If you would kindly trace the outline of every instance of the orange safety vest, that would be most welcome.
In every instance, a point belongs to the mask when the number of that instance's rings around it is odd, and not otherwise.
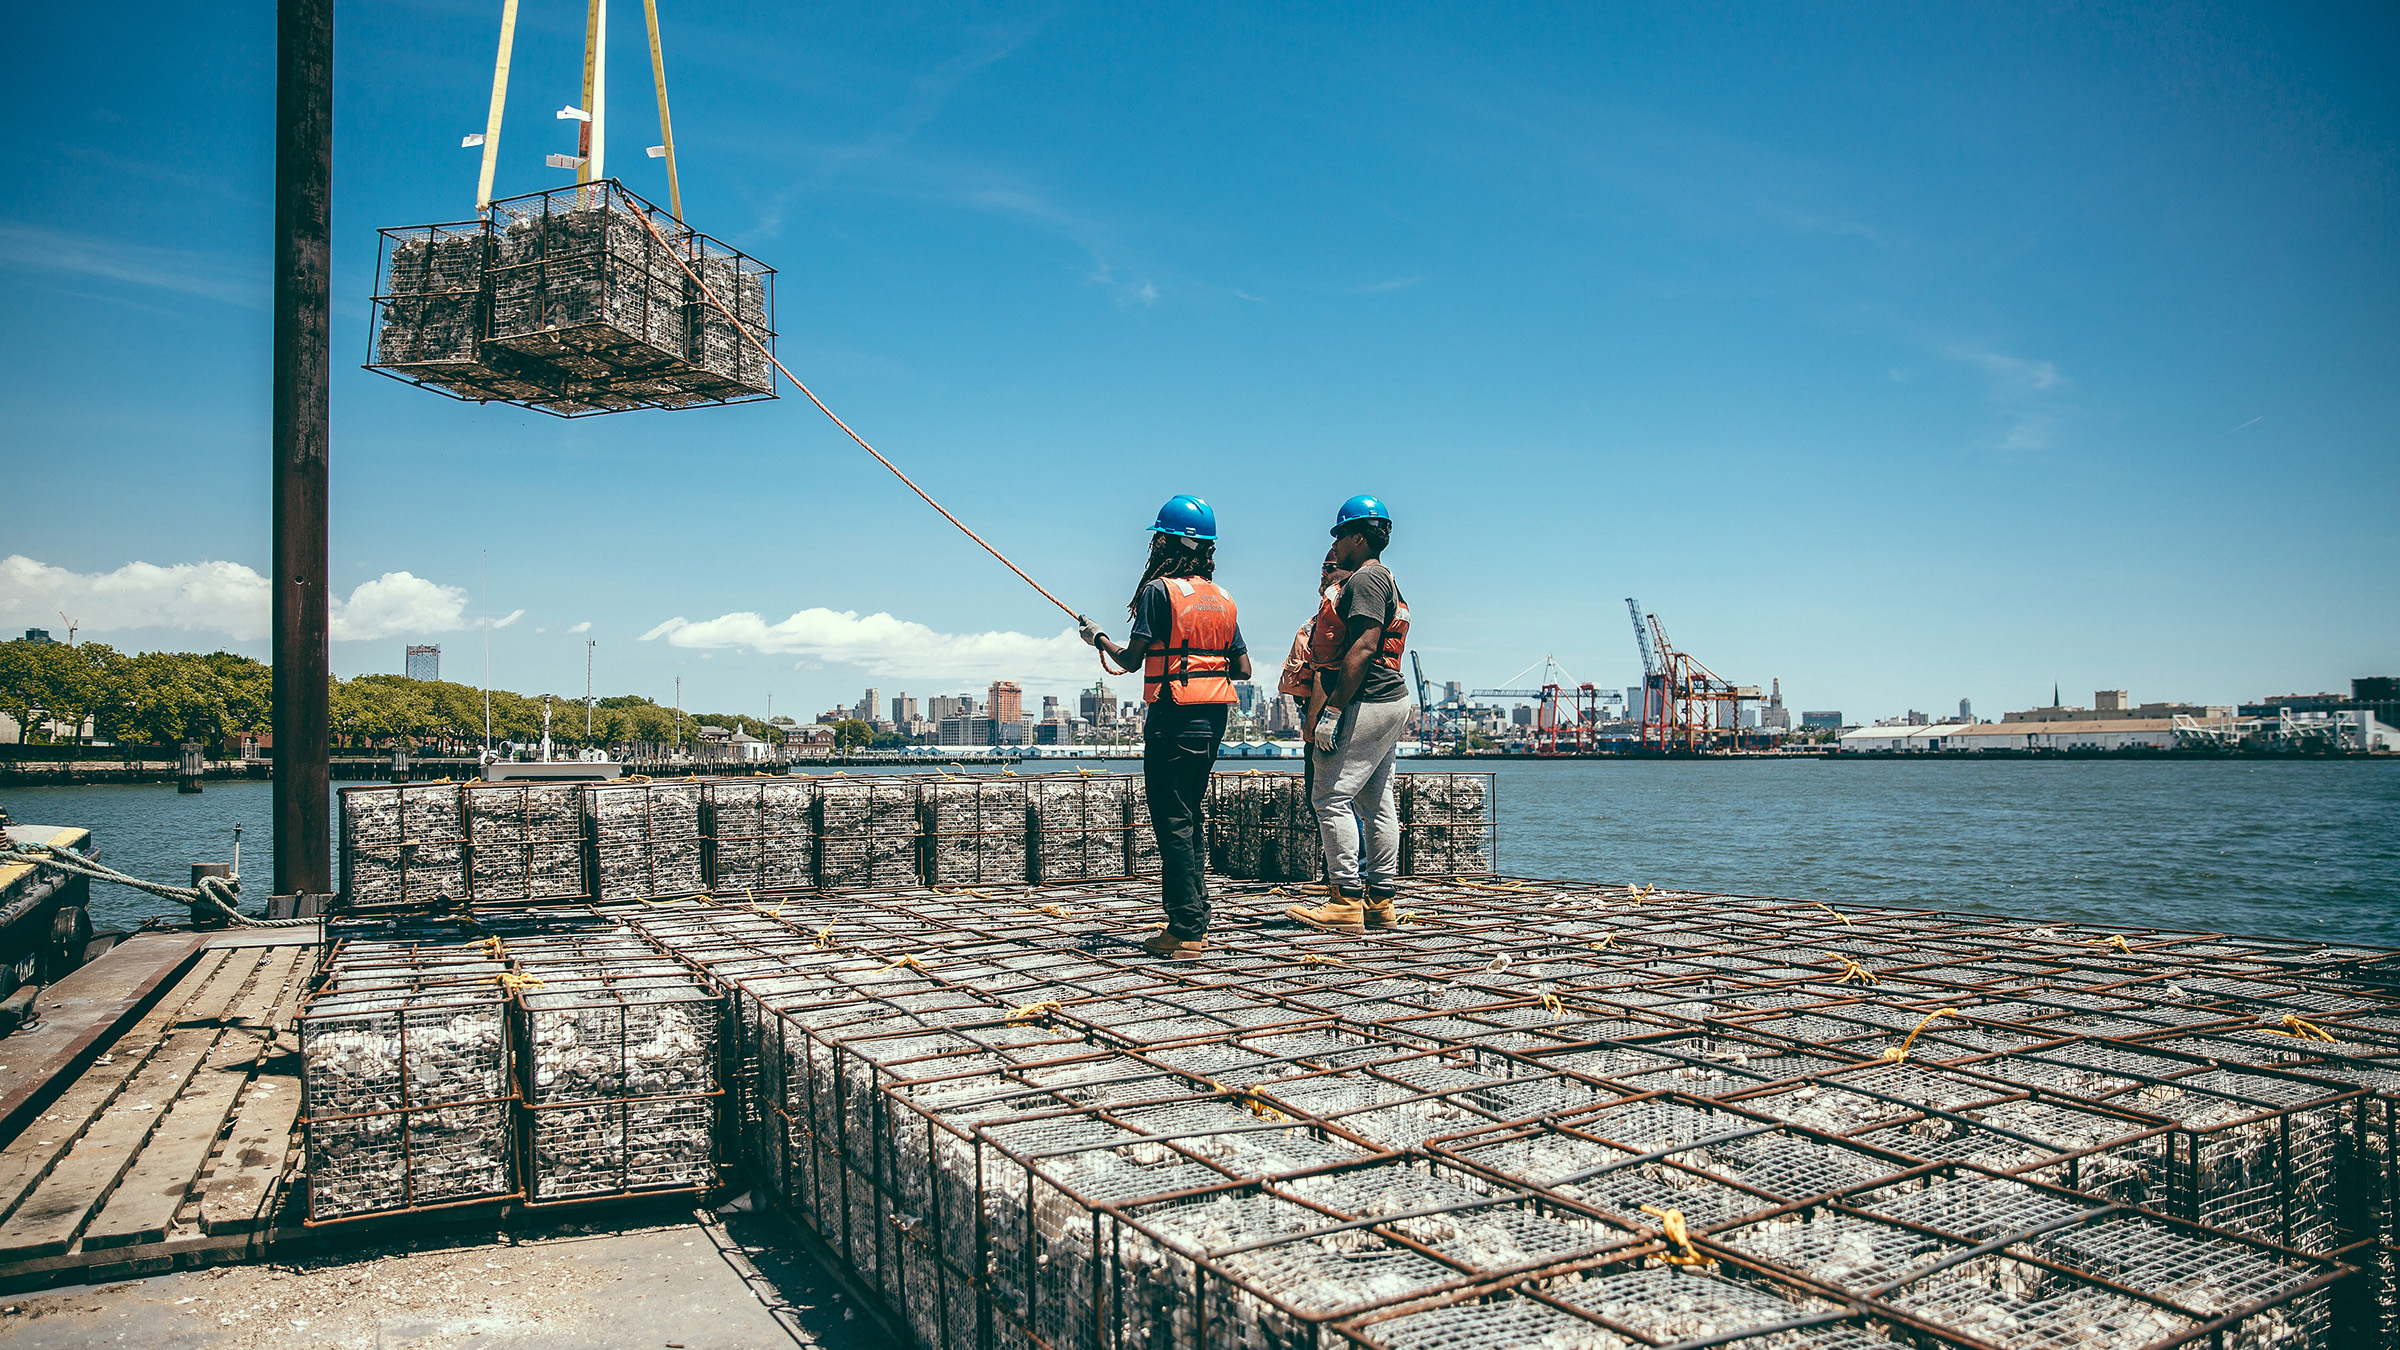
[[[1319,610],[1298,629],[1279,684],[1279,691],[1301,699],[1317,693],[1319,672],[1335,668],[1339,663],[1345,626],[1334,608],[1340,588],[1328,586],[1322,594]]]
[[[1170,599],[1170,621],[1166,644],[1152,647],[1144,657],[1144,701],[1151,704],[1159,700],[1162,690],[1175,685],[1170,702],[1186,705],[1236,702],[1236,695],[1230,675],[1235,654],[1232,645],[1238,630],[1237,608],[1230,595],[1210,580],[1185,577],[1164,579]]]
[[[1402,659],[1410,626],[1410,612],[1404,598],[1400,595],[1395,577],[1394,582],[1394,612],[1391,622],[1385,625],[1377,659],[1396,672],[1403,670]],[[1371,560],[1367,565],[1382,567],[1380,560]]]

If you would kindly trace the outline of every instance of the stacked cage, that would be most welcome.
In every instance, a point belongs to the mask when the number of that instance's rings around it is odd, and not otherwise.
[[[641,900],[697,894],[706,889],[702,865],[701,812],[702,786],[697,780],[655,781],[624,780],[582,785],[582,803],[590,849],[588,869],[595,898],[602,901]]]
[[[678,221],[611,180],[495,201],[487,221],[386,230],[370,368],[465,399],[511,402],[567,417],[644,408],[674,408],[774,397],[772,270]]]
[[[847,889],[920,883],[918,780],[896,774],[818,779],[818,887],[825,889]]]
[[[504,966],[479,945],[351,942],[335,949],[322,984],[297,1018],[305,1120],[309,1220],[319,1222],[503,1198],[518,1194],[511,1114],[512,1100]]]
[[[542,397],[544,388],[528,379],[501,354],[499,362],[486,358],[485,342],[490,326],[490,275],[491,231],[484,221],[381,230],[381,282],[375,299],[375,333],[370,366],[432,386],[459,398],[519,400]]]
[[[467,895],[477,904],[539,903],[584,897],[590,893],[584,870],[586,861],[580,787],[573,783],[503,783],[469,783],[460,789],[468,853]]]
[[[1322,850],[1301,774],[1247,770],[1212,775],[1206,802],[1210,870],[1229,877],[1280,882],[1311,880],[1321,874]]]
[[[1482,875],[1494,871],[1496,852],[1496,776],[1490,773],[1408,772],[1394,775],[1402,826],[1402,873],[1412,875]]]
[[[815,793],[813,779],[771,777],[712,780],[704,784],[703,807],[706,873],[709,889],[727,894],[788,892],[813,887],[816,877]]]
[[[340,826],[344,902],[356,911],[387,910],[449,903],[467,896],[466,837],[458,786],[446,782],[349,788],[340,791]]]
[[[1031,879],[1029,867],[1030,793],[1025,780],[1011,776],[948,777],[923,783],[919,795],[924,856],[923,873],[928,884],[946,885],[1023,883]]]
[[[705,1190],[715,1183],[722,999],[705,985],[672,965],[611,958],[605,950],[561,951],[522,967],[532,976],[517,992],[524,1118],[524,1168],[529,1200],[536,1204],[668,1191]]]
[[[1130,775],[1076,773],[1049,775],[1027,781],[1034,825],[1034,865],[1037,879],[1044,883],[1124,876],[1129,873],[1128,828],[1136,807],[1137,781]]]

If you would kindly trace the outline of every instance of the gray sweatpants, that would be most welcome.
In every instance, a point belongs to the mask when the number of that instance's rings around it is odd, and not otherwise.
[[[1410,706],[1405,698],[1387,702],[1354,704],[1342,714],[1342,747],[1329,755],[1309,748],[1315,777],[1312,803],[1317,817],[1329,882],[1355,893],[1364,884],[1388,889],[1399,874],[1400,826],[1393,782],[1397,746],[1407,723]]]

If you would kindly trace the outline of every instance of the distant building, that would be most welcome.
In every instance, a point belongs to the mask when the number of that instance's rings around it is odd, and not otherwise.
[[[1529,704],[1519,703],[1514,706],[1510,714],[1510,724],[1519,727],[1532,727],[1534,720],[1534,708]]]
[[[1075,728],[1072,722],[1061,719],[1046,719],[1035,726],[1035,743],[1042,745],[1073,745],[1075,740]]]
[[[798,755],[823,756],[832,753],[835,738],[833,728],[827,725],[793,726],[786,729],[783,735],[783,745],[788,752]]]
[[[1959,703],[1958,720],[1963,723],[1971,723],[1975,721],[1972,709],[1971,700],[1963,697]]]
[[[871,724],[884,719],[881,694],[878,689],[868,687],[851,714],[857,719]]]
[[[38,644],[49,644],[55,642],[48,630],[39,628],[28,628],[25,632],[22,641]]]
[[[406,646],[404,672],[407,679],[430,682],[439,680],[440,645],[436,644]]]
[[[1059,698],[1054,695],[1044,695],[1042,701],[1041,721],[1047,722],[1061,719],[1066,715],[1061,708]]]
[[[1995,723],[1920,725],[1890,724],[1847,731],[1838,740],[1842,751],[1900,753],[2050,750],[2112,751],[2135,749],[2173,749],[2179,744],[2173,718],[2116,718],[2104,720],[2083,719],[2046,722],[2019,721]]]
[[[2145,703],[2137,707],[2130,706],[2129,696],[2125,690],[2095,690],[2093,708],[2061,705],[2003,713],[2002,723],[2139,719],[2143,720],[2170,719],[2176,716],[2209,717],[2213,712],[2208,706],[2162,702]]]
[[[993,743],[993,724],[990,718],[967,716],[953,716],[940,719],[937,732],[938,744],[944,746],[987,746]]]
[[[1801,712],[1801,726],[1807,730],[1838,730],[1846,724],[1844,716],[1840,711],[1805,711]]]
[[[1118,721],[1118,703],[1116,695],[1104,682],[1097,682],[1090,689],[1083,691],[1080,697],[1080,713],[1083,720],[1095,726],[1112,726]]]
[[[1249,681],[1235,682],[1236,705],[1242,714],[1255,714],[1259,691],[1258,686]]]
[[[2305,695],[2293,694],[2265,697],[2252,704],[2241,705],[2239,712],[2242,717],[2279,717],[2284,710],[2296,713],[2367,712],[2386,725],[2400,726],[2400,676],[2354,678],[2349,698],[2329,692]]]
[[[996,723],[1021,721],[1023,717],[1022,688],[1014,681],[993,681],[988,688],[988,705],[987,716]]]
[[[904,729],[918,721],[917,700],[903,692],[891,699],[891,722]]]
[[[938,722],[961,717],[972,717],[977,711],[972,696],[957,696],[935,696],[928,699],[926,715],[929,719]]]
[[[1771,693],[1765,705],[1759,709],[1757,725],[1763,730],[1785,732],[1791,731],[1790,713],[1782,702],[1779,677],[1771,680]]]

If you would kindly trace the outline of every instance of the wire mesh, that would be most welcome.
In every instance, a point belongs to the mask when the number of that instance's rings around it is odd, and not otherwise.
[[[921,883],[917,796],[920,784],[914,777],[877,775],[818,779],[819,808],[819,858],[817,884],[824,889],[853,889]]]
[[[343,904],[354,910],[382,910],[446,903],[467,896],[466,831],[456,786],[431,783],[347,788],[340,791]]]
[[[1030,794],[1024,780],[1013,777],[953,777],[924,782],[918,792],[922,816],[923,872],[926,882],[938,885],[1020,883],[1030,880]]]
[[[580,785],[571,783],[501,783],[464,784],[459,793],[467,843],[467,894],[476,904],[557,901],[590,895],[587,878]]]
[[[696,894],[706,890],[702,865],[701,813],[702,785],[694,779],[663,782],[611,782],[583,784],[583,803],[591,849],[589,866],[595,897],[602,901],[636,900]]]
[[[814,779],[777,776],[711,779],[703,784],[704,871],[709,889],[721,893],[780,892],[812,888],[817,882],[816,795]]]

